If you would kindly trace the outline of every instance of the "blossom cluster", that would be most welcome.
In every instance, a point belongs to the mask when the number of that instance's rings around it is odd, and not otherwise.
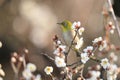
[[[54,55],[54,59],[49,56],[48,57],[52,59],[54,62],[56,66],[56,67],[61,68],[61,70],[60,74],[65,76],[60,78],[60,79],[64,80],[68,79],[70,80],[74,80],[74,76],[76,75],[80,75],[77,78],[77,80],[104,80],[105,73],[104,75],[102,72],[106,72],[106,78],[108,80],[115,80],[117,79],[117,75],[120,73],[120,69],[119,68],[115,62],[116,62],[118,58],[115,54],[114,52],[109,53],[109,57],[99,59],[98,56],[95,55],[96,51],[97,50],[102,53],[103,50],[104,52],[109,45],[106,39],[101,37],[96,38],[92,41],[93,45],[89,46],[88,46],[82,50],[81,48],[83,45],[83,37],[81,37],[83,32],[84,32],[84,28],[82,27],[80,22],[74,22],[72,26],[72,30],[74,33],[75,38],[71,41],[71,45],[70,46],[66,46],[66,44],[65,44],[59,39],[57,35],[56,34],[53,38],[54,49],[53,53]],[[42,80],[42,78],[40,74],[34,74],[34,73],[37,69],[36,65],[32,63],[29,62],[28,64],[26,61],[26,55],[28,55],[29,51],[26,49],[24,49],[24,54],[19,54],[16,52],[14,52],[11,56],[11,65],[15,74],[18,75],[21,69],[23,68],[22,73],[22,77],[20,77],[20,80]],[[70,50],[71,50],[78,54],[77,58],[78,57],[80,57],[80,61],[76,62],[72,64],[67,64],[67,57]],[[54,70],[54,67],[50,66],[46,66],[44,69],[44,71],[46,74],[51,76],[53,80],[59,80],[59,78],[58,78],[52,74]],[[83,76],[83,72],[85,64],[89,63],[89,60],[92,60],[98,63],[99,64],[88,67],[88,70],[84,78]],[[1,78],[5,76],[5,73],[2,68],[2,65],[0,65],[0,80],[3,80],[3,78]],[[77,44],[74,44],[75,43]]]
[[[23,77],[23,79],[28,80],[42,80],[41,77],[41,75],[40,74],[34,75],[33,72],[35,72],[37,68],[35,64],[31,63],[27,63],[26,67],[23,71],[22,73]]]
[[[105,29],[105,33],[104,36],[101,36],[96,38],[91,41],[92,45],[87,46],[83,46],[84,41],[83,32],[85,31],[84,27],[80,26],[82,25],[80,21],[75,22],[71,23],[73,25],[69,26],[66,22],[65,24],[67,28],[65,28],[67,34],[67,29],[71,29],[68,32],[72,33],[66,36],[71,36],[73,37],[69,40],[70,42],[67,41],[69,39],[62,41],[56,34],[53,38],[53,45],[54,49],[53,52],[54,58],[53,58],[47,54],[43,53],[42,55],[43,55],[50,59],[55,64],[58,69],[60,69],[59,77],[54,75],[53,73],[55,72],[53,66],[48,64],[48,65],[44,67],[44,70],[43,70],[46,75],[51,77],[52,80],[119,80],[120,68],[116,63],[116,62],[118,59],[117,51],[120,50],[120,48],[110,42],[110,35],[114,33],[117,26],[115,26],[116,23],[111,22],[113,21],[108,20],[109,12],[108,14],[107,10],[103,10],[103,15],[106,21],[105,20],[106,24],[104,25]],[[14,71],[16,80],[44,80],[40,74],[41,73],[35,74],[34,74],[37,70],[37,66],[34,64],[30,62],[27,62],[26,57],[27,56],[29,52],[28,49],[24,49],[23,54],[18,54],[20,53],[14,52],[11,56],[11,64],[13,71]],[[70,54],[76,54],[76,58],[78,58],[78,61],[70,64],[68,64],[68,55]],[[5,75],[5,73],[2,68],[2,66],[0,63],[0,80],[3,80],[3,78]],[[111,5],[110,7],[110,11],[114,17],[113,11]],[[0,47],[2,47],[2,43],[0,41]],[[18,76],[21,72],[22,76],[20,77]],[[66,42],[67,42],[69,43],[67,44]],[[107,0],[109,1],[111,0]],[[85,71],[86,69],[86,73]]]
[[[101,52],[107,51],[108,46],[109,48],[109,43],[107,39],[102,37],[98,37],[92,40],[93,45],[89,46],[88,46],[81,51],[81,48],[83,44],[83,37],[81,37],[83,32],[84,32],[84,28],[80,26],[82,25],[81,24],[78,20],[78,22],[74,22],[72,26],[73,33],[74,34],[72,35],[76,37],[72,40],[71,39],[72,44],[70,45],[73,47],[67,46],[59,39],[57,35],[55,35],[53,39],[54,47],[55,51],[54,49],[53,53],[55,56],[54,62],[58,68],[62,68],[62,70],[60,74],[64,74],[66,76],[62,78],[59,79],[65,79],[74,80],[74,75],[79,74],[79,77],[78,75],[77,80],[104,80],[105,78],[103,77],[107,76],[106,77],[106,80],[116,80],[119,73],[119,67],[114,63],[117,59],[117,56],[113,52],[109,54],[111,56],[104,58],[100,58],[102,59],[96,58],[99,57],[94,54],[97,52]],[[73,51],[79,55],[79,56],[76,57],[80,57],[80,61],[74,63],[69,65],[67,63],[67,59],[66,59],[68,54],[70,50],[69,49],[73,50]],[[92,60],[98,63],[97,65],[92,65],[94,66],[89,67],[87,73],[85,77],[83,77],[83,71],[85,64],[89,63],[88,60]],[[45,71],[47,75],[52,75],[52,73],[54,69],[52,66],[47,66],[44,71]],[[78,44],[73,44],[75,42]],[[109,25],[112,25],[110,22]],[[106,73],[106,75],[103,73],[107,72]],[[76,66],[73,68],[71,67]],[[78,64],[80,65],[75,65]],[[113,27],[112,29],[114,29]]]
[[[113,52],[108,52],[109,57],[104,57],[104,51],[108,51],[109,44],[110,44],[106,37],[101,37],[101,36],[96,38],[91,41],[92,43],[93,44],[82,49],[84,41],[83,42],[84,37],[82,37],[82,35],[84,31],[84,27],[81,27],[81,22],[77,21],[79,22],[74,22],[71,27],[72,27],[71,33],[74,38],[71,40],[71,44],[69,45],[65,44],[62,40],[60,40],[56,34],[53,38],[53,44],[54,48],[53,52],[54,58],[51,57],[46,54],[42,53],[46,56],[52,60],[58,69],[60,69],[60,75],[65,75],[59,78],[58,77],[53,75],[54,69],[54,67],[52,66],[47,65],[44,69],[44,72],[47,74],[45,75],[51,76],[52,80],[76,80],[74,79],[81,80],[115,80],[117,79],[117,75],[120,73],[120,69],[115,62],[116,62],[118,58],[117,55]],[[11,65],[15,74],[15,75],[19,75],[20,71],[22,74],[22,76],[15,79],[26,80],[42,80],[42,76],[39,74],[33,74],[36,72],[37,68],[35,64],[31,63],[26,61],[26,56],[27,56],[29,52],[28,49],[24,49],[22,54],[16,53],[18,52],[13,52],[13,54],[11,56]],[[70,50],[78,55],[75,57],[79,57],[79,59],[78,61],[71,64],[68,64],[67,61],[67,57],[70,52]],[[84,69],[88,62],[89,64],[91,60],[97,63],[97,65],[90,65],[87,69],[87,71],[85,75],[83,75]],[[5,76],[5,74],[0,64],[0,80],[3,80],[3,78],[1,78]],[[99,56],[101,53],[102,55],[102,57]],[[109,25],[112,25],[110,22]],[[96,54],[99,55],[97,56],[96,56]],[[79,76],[76,76],[77,75]]]
[[[53,53],[55,56],[54,62],[58,68],[62,68],[62,70],[60,74],[65,75],[67,76],[64,78],[60,78],[63,79],[71,79],[72,80],[73,74],[73,73],[77,73],[77,69],[72,70],[69,66],[68,68],[67,61],[67,56],[69,52],[70,48],[71,49],[70,45],[69,47],[60,40],[56,34],[53,38],[54,47],[55,51],[54,49]],[[72,30],[71,31],[73,36],[75,36],[76,34],[76,36],[71,44],[72,45],[73,43],[77,43],[73,45],[74,46],[74,50],[76,51],[80,51],[78,50],[82,47],[83,43],[83,37],[80,37],[84,31],[84,29],[85,28],[81,27],[81,23],[78,21],[79,22],[74,22],[72,25]],[[53,69],[53,67],[51,66],[45,66],[47,67],[43,70],[45,71],[47,75],[52,75]]]
[[[27,56],[29,52],[28,49],[23,49],[23,54],[20,54],[16,52],[13,52],[11,56],[11,65],[16,76],[15,75],[16,79],[17,80],[17,79],[24,80],[42,80],[41,75],[39,74],[34,74],[34,73],[37,69],[36,65],[32,63],[28,62],[30,63],[27,62],[26,57]],[[20,77],[17,76],[21,73],[23,75]]]

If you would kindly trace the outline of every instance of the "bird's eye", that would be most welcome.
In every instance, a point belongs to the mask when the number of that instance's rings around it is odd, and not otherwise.
[[[66,26],[67,26],[67,23],[64,22],[63,25]]]

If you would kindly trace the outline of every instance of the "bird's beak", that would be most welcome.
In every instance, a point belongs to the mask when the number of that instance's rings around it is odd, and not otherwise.
[[[60,25],[63,23],[56,23]]]

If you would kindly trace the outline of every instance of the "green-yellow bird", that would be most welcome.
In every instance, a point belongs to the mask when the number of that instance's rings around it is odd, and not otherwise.
[[[57,24],[60,24],[62,29],[63,37],[65,42],[69,47],[73,38],[72,33],[72,23],[70,21],[66,20],[65,20],[62,22]]]
[[[64,20],[63,22],[57,24],[60,24],[62,29],[63,36],[64,40],[67,46],[71,46],[71,41],[73,41],[74,38],[74,42],[73,43],[76,43],[77,45],[74,46],[73,50],[76,52],[76,56],[78,56],[79,57],[80,55],[79,55],[79,51],[78,50],[79,50],[80,46],[82,46],[83,43],[83,38],[82,37],[81,38],[79,37],[80,34],[79,35],[78,34],[76,34],[74,27],[77,29],[78,32],[80,26],[80,22],[75,23],[75,26],[74,23],[72,24],[73,23],[67,20]],[[82,33],[85,30],[81,28],[82,29]],[[80,41],[82,42],[81,44]],[[68,51],[70,50],[68,49]],[[79,46],[79,45],[81,45]],[[77,27],[76,27],[77,26]],[[79,42],[79,43],[78,42]],[[80,44],[79,43],[80,43]],[[77,47],[76,47],[77,46]],[[78,46],[79,46],[79,47]]]

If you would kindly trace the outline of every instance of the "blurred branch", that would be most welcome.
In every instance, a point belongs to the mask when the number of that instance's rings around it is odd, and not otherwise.
[[[117,19],[115,15],[115,13],[113,9],[111,0],[107,0],[108,2],[108,6],[109,4],[110,11],[112,15],[115,26],[116,26],[119,38],[120,38],[120,30]]]
[[[0,8],[4,6],[12,0],[1,0],[0,3]]]

